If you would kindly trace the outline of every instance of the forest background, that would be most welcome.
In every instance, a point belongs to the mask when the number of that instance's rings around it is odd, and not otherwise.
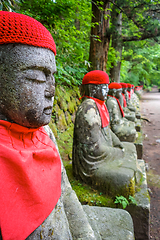
[[[109,75],[111,81],[122,82],[129,82],[135,85],[144,85],[144,87],[149,89],[152,85],[157,84],[160,88],[160,80],[159,76],[160,70],[160,0],[140,0],[136,1],[120,0],[109,0],[97,1],[83,0],[79,1],[73,0],[13,0],[0,0],[0,10],[14,11],[25,14],[34,18],[41,22],[51,33],[55,41],[57,48],[57,54],[56,58],[57,66],[57,72],[56,79],[57,83],[69,86],[81,84],[82,79],[86,72],[96,69],[106,71]]]

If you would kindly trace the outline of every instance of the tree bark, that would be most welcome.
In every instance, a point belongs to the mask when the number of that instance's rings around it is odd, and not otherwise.
[[[108,33],[109,27],[109,17],[106,16],[110,13],[107,9],[108,7],[109,9],[109,0],[104,0],[102,6],[100,3],[96,2],[92,2],[92,23],[91,32],[90,45],[90,49],[89,60],[91,64],[90,70],[101,70],[106,72],[106,65],[108,57],[109,41],[110,38]]]
[[[114,27],[112,31],[112,46],[118,53],[117,55],[118,59],[116,63],[117,64],[112,64],[112,67],[110,71],[111,82],[120,82],[120,72],[121,66],[122,48],[122,13],[117,12],[115,7],[113,6],[112,12],[111,15],[112,23]]]

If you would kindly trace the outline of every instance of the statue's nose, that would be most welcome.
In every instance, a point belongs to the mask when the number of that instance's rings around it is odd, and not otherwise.
[[[54,85],[50,85],[50,86],[46,88],[45,93],[45,97],[50,98],[54,97],[55,93],[55,86]]]

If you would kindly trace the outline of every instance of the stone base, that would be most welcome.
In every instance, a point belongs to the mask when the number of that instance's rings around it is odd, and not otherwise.
[[[137,119],[141,119],[141,115],[140,112],[136,112],[136,117]]]
[[[137,119],[135,123],[135,128],[137,132],[143,131],[142,130],[141,120],[139,119]]]
[[[147,181],[146,176],[145,165],[144,160],[138,160],[138,162],[143,172],[143,178],[142,183],[138,192],[136,193],[135,198],[137,202],[137,205],[131,205],[127,206],[126,210],[131,214],[133,220],[134,226],[135,239],[138,240],[149,240],[149,229],[150,211],[150,198],[147,189]]]
[[[101,207],[92,206],[84,205],[83,208],[86,214],[87,214],[88,220],[95,234],[96,238],[96,240],[124,240],[133,240],[134,238],[134,234],[132,218],[131,217],[127,211],[120,209],[116,209]]]
[[[137,159],[142,159],[143,157],[143,136],[142,132],[137,132],[137,136],[138,135],[134,143],[135,147],[136,147],[137,155]]]

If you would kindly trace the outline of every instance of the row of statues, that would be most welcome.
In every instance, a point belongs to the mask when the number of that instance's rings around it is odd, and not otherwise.
[[[25,15],[12,12],[0,11],[0,118],[0,171],[1,175],[0,196],[0,239],[7,240],[35,240],[42,239],[69,240],[73,239],[96,240],[96,236],[80,203],[68,180],[58,149],[54,135],[47,124],[50,122],[55,91],[55,80],[56,64],[55,60],[56,50],[56,45],[49,31],[40,23],[34,19]],[[79,179],[111,195],[122,194],[126,191],[133,196],[135,189],[135,184],[139,183],[142,174],[137,162],[136,150],[133,143],[136,133],[133,122],[129,122],[123,115],[123,109],[118,100],[122,87],[111,88],[108,75],[104,72],[98,70],[87,73],[82,82],[84,95],[82,104],[78,107],[75,123],[73,149],[73,167],[74,175]],[[130,237],[125,239],[134,239],[131,233]],[[116,104],[116,111],[112,109]],[[110,110],[108,112],[105,102]],[[108,91],[110,95],[107,99]]]
[[[138,184],[142,176],[142,171],[138,165],[136,149],[133,143],[136,137],[135,123],[126,119],[121,105],[119,99],[123,89],[119,83],[109,83],[109,78],[107,74],[98,70],[87,73],[84,77],[82,83],[83,100],[77,111],[76,116],[74,129],[73,150],[72,165],[73,163],[73,172],[75,177],[95,188],[97,188],[103,192],[112,196],[118,194],[125,195],[127,191],[129,195],[134,195],[135,191],[135,185]]]

